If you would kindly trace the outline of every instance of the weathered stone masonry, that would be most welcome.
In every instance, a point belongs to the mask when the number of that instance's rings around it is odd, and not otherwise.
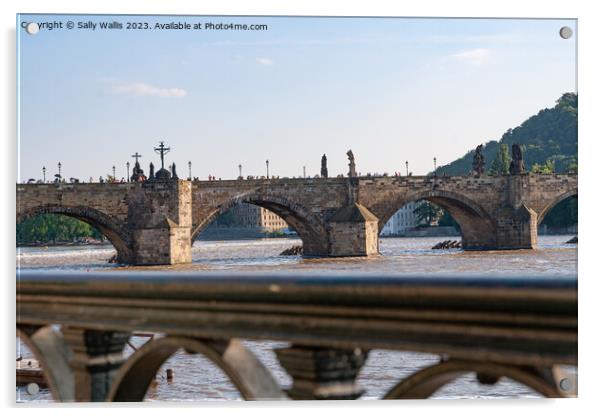
[[[577,174],[536,175],[523,174],[502,176],[385,177],[323,178],[263,180],[195,181],[175,180],[134,183],[26,184],[17,184],[17,221],[42,213],[58,213],[78,218],[98,228],[115,246],[120,262],[131,264],[169,264],[191,262],[191,245],[197,235],[217,217],[239,202],[246,202],[267,208],[279,215],[298,233],[303,242],[305,254],[319,256],[366,256],[378,253],[378,234],[390,217],[406,203],[422,199],[429,200],[448,210],[461,227],[463,248],[472,250],[534,248],[537,243],[537,225],[551,208],[563,199],[577,195]]]

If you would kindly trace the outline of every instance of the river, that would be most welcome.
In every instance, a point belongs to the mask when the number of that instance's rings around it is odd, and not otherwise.
[[[192,248],[193,263],[186,265],[152,267],[153,270],[213,271],[218,270],[247,271],[358,271],[392,273],[466,274],[531,275],[557,276],[577,273],[577,246],[565,243],[571,236],[540,236],[537,250],[466,252],[459,249],[430,250],[435,243],[448,238],[437,237],[421,238],[382,238],[380,244],[381,255],[373,258],[307,259],[296,256],[279,256],[281,251],[301,242],[295,239],[274,239],[219,241],[197,241]],[[147,401],[240,400],[240,396],[221,371],[203,357],[179,352],[169,359],[158,373],[157,384],[148,391]],[[77,270],[124,269],[106,262],[115,253],[111,246],[73,246],[69,247],[29,247],[17,249],[17,267],[24,269],[55,270]],[[357,381],[366,391],[361,399],[377,399],[404,377],[419,369],[437,362],[439,357],[430,354],[373,350]],[[537,393],[517,383],[504,379],[493,386],[480,385],[472,374],[460,378],[436,392],[434,398],[530,398],[539,397]],[[290,386],[291,380],[278,364],[272,348],[287,345],[279,342],[266,342],[244,341],[272,371],[282,386]],[[50,393],[45,389],[31,396],[22,388],[17,388],[17,401],[51,401]],[[17,354],[26,358],[33,356],[17,339]],[[174,381],[166,381],[165,371],[168,367],[174,370]],[[142,345],[146,340],[141,338],[133,338],[134,345]],[[146,269],[143,267],[127,267],[129,271]],[[125,352],[128,356],[134,351],[128,346]]]

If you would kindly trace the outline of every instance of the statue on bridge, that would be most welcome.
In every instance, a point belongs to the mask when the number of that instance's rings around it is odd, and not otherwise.
[[[130,180],[133,182],[143,182],[147,180],[146,176],[144,174],[143,168],[142,170],[138,161],[136,161],[134,166]]]
[[[348,177],[357,177],[357,174],[356,169],[354,156],[352,151],[350,149],[347,153],[347,154],[349,161],[349,168]]]
[[[482,145],[478,145],[475,151],[475,154],[473,158],[472,169],[472,173],[477,176],[484,174],[485,170],[485,158],[483,154],[482,153],[483,145],[481,144]]]
[[[328,177],[327,162],[327,158],[325,154],[322,156],[321,163],[321,177],[326,178]]]
[[[142,170],[138,159],[142,157],[142,155],[138,154],[138,152],[134,153],[136,154],[130,156],[135,159],[135,164],[133,168],[131,177],[129,179],[133,182],[143,182],[147,180],[146,176],[144,174],[143,170]]]
[[[142,170],[138,159],[142,157],[137,151],[135,154],[131,156],[131,157],[135,159],[135,164],[133,168],[131,177],[128,179],[132,182],[143,182],[147,180],[146,176],[144,175],[144,171]]]
[[[176,173],[176,165],[174,161],[171,166],[171,173],[172,179],[178,179],[178,177]]]
[[[524,162],[523,159],[522,150],[519,143],[514,143],[512,146],[512,160],[510,166],[510,175],[517,175],[521,174],[525,172]]]
[[[149,169],[149,180],[153,180],[155,179],[154,172],[154,166],[152,162],[150,162]]]
[[[154,176],[155,180],[162,181],[171,179],[172,175],[169,170],[165,169],[164,164],[164,155],[168,153],[171,149],[165,146],[163,141],[160,141],[160,145],[153,150],[160,155],[161,161],[161,169],[158,170]]]

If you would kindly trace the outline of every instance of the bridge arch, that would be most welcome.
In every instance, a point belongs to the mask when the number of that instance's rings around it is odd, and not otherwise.
[[[560,203],[569,198],[575,197],[576,199],[578,196],[578,192],[577,188],[565,192],[557,196],[544,207],[538,215],[537,219],[538,225],[541,224],[546,215],[556,206]]]
[[[52,204],[46,204],[33,207],[17,213],[17,224],[41,214],[58,214],[63,215],[80,220],[92,226],[102,233],[112,244],[117,252],[117,262],[124,263],[132,258],[132,248],[131,250],[132,239],[130,234],[126,227],[118,220],[93,208],[85,206],[68,206]]]
[[[385,212],[379,216],[379,233],[388,221],[400,208],[409,203],[421,200],[425,200],[436,204],[446,210],[458,224],[460,228],[462,239],[462,247],[465,249],[482,249],[495,247],[496,243],[496,226],[495,222],[483,207],[471,199],[458,193],[452,191],[436,190],[425,190],[397,197],[388,206]]]
[[[254,205],[268,209],[279,216],[291,227],[297,232],[303,244],[304,255],[317,255],[322,254],[327,251],[328,241],[327,232],[322,224],[316,216],[301,204],[286,197],[275,195],[269,195],[253,192],[230,199],[216,207],[197,224],[194,227],[191,236],[192,244],[201,232],[206,228],[220,215],[225,213],[239,203],[245,203]]]

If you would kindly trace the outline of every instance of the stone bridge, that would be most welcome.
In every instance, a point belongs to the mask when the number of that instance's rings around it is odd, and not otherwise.
[[[531,249],[537,245],[537,225],[551,208],[566,198],[577,196],[577,174],[522,174],[499,176],[438,176],[374,177],[205,181],[156,180],[139,183],[17,184],[17,222],[42,213],[62,214],[82,220],[99,229],[115,246],[119,262],[131,264],[173,264],[191,262],[191,245],[196,238],[214,219],[237,203],[244,202],[267,208],[282,217],[299,235],[303,242],[304,254],[310,256],[365,256],[379,254],[379,232],[392,215],[407,203],[419,200],[429,200],[447,210],[461,227],[463,249],[470,250]]]

